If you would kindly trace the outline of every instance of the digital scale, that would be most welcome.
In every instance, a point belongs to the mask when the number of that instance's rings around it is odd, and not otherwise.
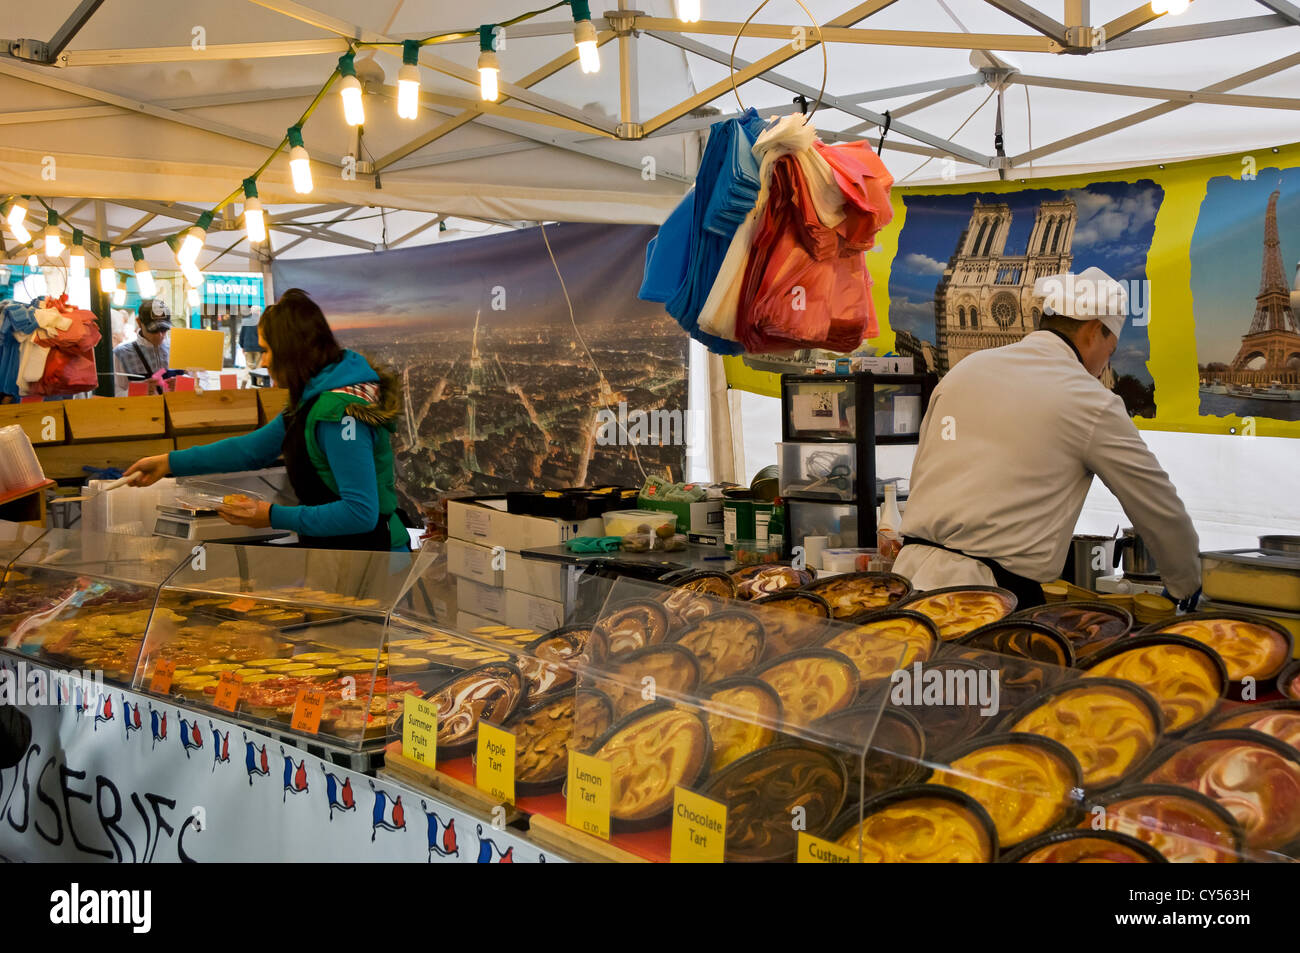
[[[268,539],[286,535],[284,531],[271,528],[258,528],[229,524],[213,510],[195,509],[177,505],[157,505],[157,517],[153,535],[176,539],[200,542],[221,542],[254,539]]]

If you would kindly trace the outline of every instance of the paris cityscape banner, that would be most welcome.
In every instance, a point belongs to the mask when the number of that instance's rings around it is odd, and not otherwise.
[[[322,308],[341,343],[399,371],[404,385],[405,412],[394,438],[399,494],[409,514],[448,490],[495,494],[510,490],[614,483],[639,487],[645,481],[635,459],[648,472],[682,481],[686,455],[688,337],[658,304],[637,300],[646,245],[656,232],[652,226],[563,224],[545,226],[555,266],[540,228],[532,227],[476,239],[375,253],[302,260],[276,260],[272,269],[275,295],[295,286],[308,292]],[[598,415],[605,409],[617,419],[662,413],[683,421],[665,440],[629,449],[636,427],[609,436]]]
[[[1300,437],[1300,144],[1277,149],[1075,177],[893,190],[894,219],[867,257],[882,336],[866,343],[880,352],[912,356],[916,368],[942,374],[972,351],[1011,343],[1033,330],[1042,304],[1031,295],[1035,277],[1098,266],[1128,290],[1129,315],[1117,351],[1102,381],[1122,397],[1139,428],[1205,433]],[[777,376],[749,366],[743,358],[727,358],[730,385],[772,396],[780,395]]]

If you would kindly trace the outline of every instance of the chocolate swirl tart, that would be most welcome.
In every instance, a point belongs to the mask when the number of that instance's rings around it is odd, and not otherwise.
[[[525,651],[534,656],[548,661],[567,662],[583,667],[603,662],[604,641],[593,633],[593,625],[575,624],[555,629],[529,642],[525,647]]]
[[[712,744],[711,770],[716,771],[744,756],[772,744],[777,737],[773,727],[781,722],[783,712],[780,697],[772,686],[758,679],[749,677],[734,677],[715,682],[702,691],[702,697],[708,701],[705,707]]]
[[[673,589],[662,597],[661,602],[667,614],[671,626],[676,627],[691,625],[707,617],[716,611],[722,611],[725,606],[723,601],[712,595],[702,594],[691,587]]]
[[[516,666],[505,662],[493,662],[460,673],[431,691],[426,697],[437,705],[437,743],[439,756],[451,759],[470,753],[477,741],[477,727],[480,720],[486,719],[494,723],[504,723],[513,713],[525,694],[524,678]]]
[[[1024,733],[1010,733],[988,736],[965,744],[947,755],[947,765],[935,768],[928,782],[964,791],[980,803],[994,820],[1000,846],[1006,849],[1073,821],[1077,816],[1077,806],[1082,780],[1082,771],[1076,758],[1064,745],[1045,737]]]
[[[1026,609],[1014,614],[1013,619],[1043,623],[1061,632],[1071,642],[1076,660],[1080,662],[1128,633],[1132,627],[1132,616],[1127,610],[1107,603],[1090,601],[1068,601],[1047,604]]]
[[[1277,679],[1277,690],[1285,697],[1294,700],[1300,700],[1300,659],[1294,659],[1279,672]]]
[[[1000,620],[1015,610],[1017,600],[1014,594],[1002,588],[985,586],[958,586],[927,590],[914,594],[900,608],[925,615],[935,623],[941,639],[946,642],[957,640],[981,627]]]
[[[804,590],[821,596],[830,606],[834,619],[852,619],[863,614],[896,605],[908,597],[912,591],[910,582],[904,577],[893,573],[875,572],[868,571],[843,574],[815,581],[805,586]]]
[[[801,806],[807,833],[819,837],[840,812],[846,794],[846,780],[841,762],[828,752],[805,744],[780,744],[740,758],[710,778],[702,793],[727,805],[725,860],[729,862],[770,862],[794,860],[798,835],[791,821],[793,809]]]
[[[1230,812],[1217,802],[1191,789],[1164,784],[1140,784],[1128,786],[1089,800],[1085,817],[1078,827],[1090,829],[1100,816],[1106,829],[1130,836],[1149,844],[1172,863],[1235,863],[1240,861],[1243,838],[1240,826]]]
[[[1077,829],[1046,834],[1025,843],[1002,859],[1007,863],[1166,863],[1166,858],[1151,846],[1136,838],[1109,830],[1081,830]]]
[[[763,655],[764,641],[764,629],[758,618],[751,613],[733,610],[715,614],[671,635],[671,641],[692,652],[700,662],[701,682],[708,683],[747,672],[757,664]]]
[[[925,734],[919,722],[904,710],[888,707],[882,709],[876,704],[859,702],[852,707],[831,714],[813,723],[812,727],[829,736],[828,746],[837,753],[845,769],[851,797],[867,796],[916,781],[928,770],[925,764]]]
[[[705,718],[695,712],[660,703],[652,705],[617,723],[589,748],[589,754],[611,763],[611,829],[618,831],[642,830],[666,823],[670,818],[675,789],[678,785],[695,788],[708,772],[711,743]]]
[[[1236,706],[1215,718],[1211,727],[1214,731],[1228,729],[1248,729],[1262,732],[1300,751],[1300,702],[1293,699]]]
[[[1227,729],[1173,742],[1153,756],[1143,779],[1149,783],[1171,784],[1192,789],[1219,803],[1232,813],[1242,829],[1246,846],[1253,849],[1274,850],[1281,848],[1300,837],[1300,752],[1272,737],[1249,729]]]
[[[1213,649],[1193,639],[1172,635],[1125,638],[1090,656],[1083,677],[1106,677],[1123,679],[1140,685],[1160,702],[1166,732],[1173,733],[1186,731],[1200,724],[1213,713],[1228,689],[1229,677],[1224,662]]]
[[[600,654],[609,658],[625,655],[664,641],[669,631],[669,615],[661,605],[648,599],[624,603],[607,611],[593,627],[593,633],[600,638],[602,646]]]
[[[942,760],[948,752],[996,723],[998,713],[984,714],[985,704],[992,704],[992,672],[985,664],[965,659],[945,658],[922,663],[916,662],[904,669],[898,679],[877,679],[863,686],[863,694],[888,709],[906,711],[921,725],[925,735],[927,756]],[[986,694],[985,702],[980,699],[981,686],[985,686]],[[875,701],[882,694],[883,701]]]
[[[1221,656],[1233,683],[1229,696],[1240,701],[1243,678],[1254,678],[1254,698],[1266,694],[1274,688],[1276,678],[1292,656],[1293,638],[1289,631],[1267,618],[1246,613],[1225,613],[1216,611],[1193,613],[1148,627],[1141,634],[1168,634],[1181,635],[1206,644]]]
[[[577,721],[575,711],[580,704],[576,693],[564,692],[549,699],[543,699],[528,709],[515,714],[506,725],[516,736],[515,782],[517,794],[525,796],[542,794],[561,789],[566,778],[569,748]],[[583,727],[590,740],[607,731],[612,721],[612,708],[606,698],[584,693]]]
[[[1007,718],[1003,725],[1013,731],[1040,734],[1060,742],[1074,754],[1082,768],[1084,789],[1091,792],[1118,784],[1135,771],[1154,749],[1162,731],[1162,717],[1159,703],[1144,689],[1130,682],[1096,676],[1051,688],[1028,700]]]
[[[751,606],[763,623],[765,635],[764,657],[769,660],[799,649],[811,647],[821,641],[826,633],[825,621],[831,618],[830,605],[818,595],[804,591],[784,591],[754,601]]]
[[[592,743],[608,729],[614,720],[612,700],[602,692],[593,688],[580,688],[574,692],[575,703],[574,718],[571,748],[582,751],[588,750]]]
[[[637,709],[650,705],[665,691],[682,695],[692,692],[700,684],[700,663],[690,651],[677,645],[654,645],[619,658],[607,667],[613,679],[597,679],[597,687],[606,692],[613,702],[615,717],[621,719]],[[653,679],[652,683],[643,682],[646,678]]]
[[[726,573],[714,571],[693,571],[676,578],[664,580],[671,588],[695,592],[721,600],[731,600],[737,597],[737,589],[735,581]]]
[[[1060,668],[1070,668],[1076,663],[1070,641],[1056,629],[1046,624],[1009,619],[1003,619],[978,628],[958,639],[958,644],[977,650],[1042,662]]]
[[[841,653],[823,649],[806,649],[777,658],[765,664],[755,675],[774,688],[780,697],[786,722],[793,725],[806,725],[833,712],[849,707],[857,695],[859,680],[856,667],[850,659]]]
[[[816,580],[816,572],[811,568],[797,569],[788,564],[760,564],[741,568],[730,573],[731,578],[735,584],[738,598],[745,600],[754,600],[786,590],[797,589]]]
[[[911,784],[877,795],[862,803],[860,823],[858,806],[850,806],[832,826],[829,837],[841,845],[860,852],[860,861],[866,863],[991,863],[997,858],[998,844],[995,825],[985,809],[966,793],[939,785]]]
[[[889,677],[891,673],[916,661],[927,661],[935,654],[940,643],[936,626],[929,618],[919,613],[897,610],[886,610],[865,615],[851,628],[836,627],[822,642],[823,647],[840,652],[852,659],[863,681]]]

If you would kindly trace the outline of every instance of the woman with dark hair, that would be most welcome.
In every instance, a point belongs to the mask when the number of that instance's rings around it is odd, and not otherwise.
[[[320,308],[300,289],[291,289],[263,313],[258,326],[259,338],[273,381],[290,392],[287,409],[256,432],[210,444],[139,459],[126,472],[143,474],[138,484],[147,486],[168,475],[187,476],[269,467],[283,454],[290,481],[301,506],[279,506],[260,501],[230,501],[217,510],[228,523],[258,528],[269,527],[296,532],[302,546],[332,549],[409,550],[409,536],[397,509],[391,436],[401,411],[400,384],[396,376],[372,366],[363,355],[339,346]]]

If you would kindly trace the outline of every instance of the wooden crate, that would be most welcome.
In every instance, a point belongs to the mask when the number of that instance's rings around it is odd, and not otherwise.
[[[254,390],[218,390],[203,392],[179,392],[166,394],[164,398],[167,420],[167,433],[172,435],[189,434],[207,431],[246,431],[257,427],[259,420],[258,398]]]
[[[34,446],[45,444],[62,443],[66,436],[66,423],[64,405],[70,403],[84,403],[89,401],[54,401],[37,403],[0,405],[0,426],[18,425],[23,429]]]
[[[289,397],[287,389],[279,388],[262,388],[256,390],[259,407],[259,426],[263,426],[278,415],[288,404]]]
[[[141,457],[165,453],[175,450],[174,440],[163,438],[162,439],[128,440],[94,443],[54,445],[35,448],[46,478],[57,480],[87,478],[82,466],[88,465],[99,468],[115,467],[123,470]]]
[[[196,446],[207,445],[231,437],[239,436],[253,431],[236,431],[234,432],[216,432],[179,435],[175,438],[175,449],[184,450]]]
[[[44,530],[46,522],[46,511],[45,490],[55,486],[54,480],[47,478],[34,487],[0,495],[0,519],[20,523]]]
[[[97,397],[83,400],[64,401],[68,422],[69,441],[76,443],[161,437],[165,435],[165,415],[163,397],[155,395],[118,398]]]
[[[496,809],[505,807],[505,821],[508,825],[524,816],[514,805],[506,805],[470,784],[437,770],[431,770],[425,765],[403,756],[400,752],[401,744],[397,743],[386,746],[384,767],[393,777],[418,790],[426,790],[477,817],[491,820]]]

